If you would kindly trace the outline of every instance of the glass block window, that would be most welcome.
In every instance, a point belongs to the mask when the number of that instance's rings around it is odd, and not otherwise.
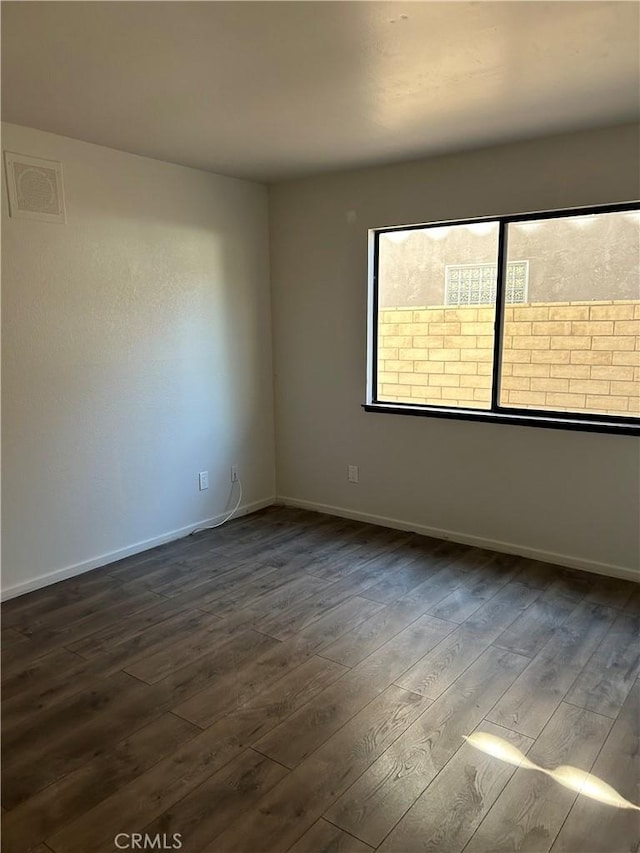
[[[446,267],[445,304],[450,305],[494,304],[496,299],[497,268],[494,263],[479,264],[450,265]],[[506,303],[524,303],[527,297],[529,261],[511,261],[507,263]]]

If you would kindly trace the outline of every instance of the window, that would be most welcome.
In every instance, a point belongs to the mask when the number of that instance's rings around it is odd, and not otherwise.
[[[640,433],[640,203],[457,222],[378,229],[371,232],[373,262],[370,297],[370,345],[368,410],[626,432]]]
[[[493,264],[465,264],[463,265],[447,265],[446,271],[445,304],[450,305],[485,304],[491,304],[495,302],[497,281],[497,266]],[[510,261],[507,265],[506,294],[506,302],[509,304],[526,302],[528,279],[528,261]]]

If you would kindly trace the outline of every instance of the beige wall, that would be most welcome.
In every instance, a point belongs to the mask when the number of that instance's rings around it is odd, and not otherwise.
[[[368,413],[360,408],[366,397],[367,229],[413,222],[471,217],[631,200],[639,196],[638,127],[621,126],[399,165],[329,175],[277,185],[270,190],[270,213],[276,405],[278,494],[295,502],[327,507],[356,516],[381,519],[470,541],[496,545],[602,571],[633,573],[639,571],[640,457],[638,440],[633,437]],[[347,464],[360,465],[360,484],[347,483]]]
[[[12,125],[3,126],[3,149],[63,162],[68,223],[61,225],[8,217],[3,179],[3,584],[8,595],[87,568],[174,535],[223,512],[230,502],[229,466],[237,463],[244,486],[244,505],[271,499],[274,493],[271,350],[266,189],[260,185],[175,166]],[[209,470],[210,490],[198,492],[197,473]]]
[[[614,302],[534,303],[505,308],[500,402],[511,407],[593,412],[640,417],[640,300]],[[378,399],[405,403],[490,409],[494,342],[494,307],[440,307],[417,309],[408,308],[383,309],[379,313],[378,360]]]

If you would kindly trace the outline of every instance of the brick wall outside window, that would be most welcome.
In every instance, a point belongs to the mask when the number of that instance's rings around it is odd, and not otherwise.
[[[501,404],[510,406],[639,416],[640,412],[640,300],[619,301],[532,303],[506,307],[501,392]],[[490,408],[494,307],[473,306],[452,308],[437,306],[426,308],[385,308],[379,311],[378,396],[383,401]]]

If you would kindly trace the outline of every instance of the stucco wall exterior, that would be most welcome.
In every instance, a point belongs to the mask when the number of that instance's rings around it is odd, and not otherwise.
[[[636,212],[613,213],[513,224],[508,228],[508,261],[528,261],[528,302],[629,300],[640,298],[640,283],[638,275],[638,259],[640,255],[640,215]],[[380,238],[379,296],[381,307],[408,306],[439,306],[444,304],[446,269],[448,265],[496,263],[498,227],[487,224],[414,230]]]

